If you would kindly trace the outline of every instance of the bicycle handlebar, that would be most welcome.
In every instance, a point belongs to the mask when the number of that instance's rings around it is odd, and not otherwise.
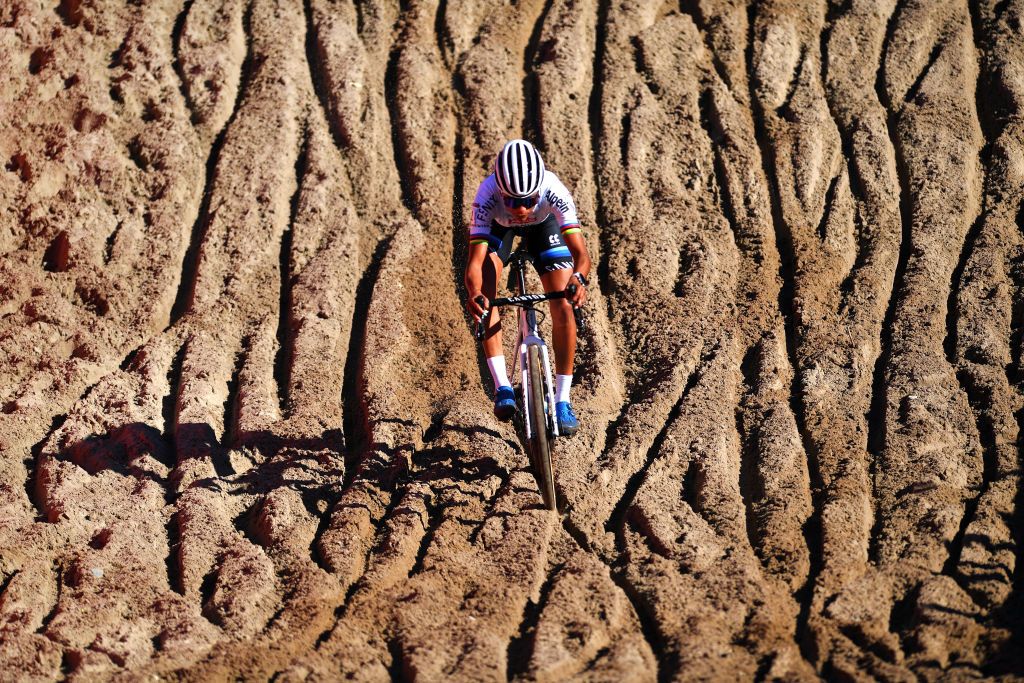
[[[490,303],[479,320],[475,334],[476,340],[483,340],[487,321],[491,311],[495,308],[508,305],[521,306],[543,301],[562,299],[576,295],[577,288],[576,284],[570,284],[562,291],[540,294],[527,294],[509,297],[499,297]],[[572,309],[578,330],[585,329],[585,320],[580,309],[573,305]],[[483,296],[478,296],[476,301],[482,308],[486,300]]]

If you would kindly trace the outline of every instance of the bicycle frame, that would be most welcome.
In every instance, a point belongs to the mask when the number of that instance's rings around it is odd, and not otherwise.
[[[555,402],[548,348],[538,329],[537,314],[532,302],[521,303],[518,319],[519,368],[521,375],[521,391],[524,423],[527,439],[532,437],[534,428],[547,428],[553,437],[559,436],[558,422],[554,414]],[[527,364],[528,347],[535,344],[539,347],[543,364],[545,390],[543,392],[547,398],[547,405],[544,412],[548,424],[544,426],[533,426],[530,421],[530,405],[529,376]],[[528,296],[526,289],[525,267],[526,258],[518,254],[515,260],[510,264],[520,297]],[[542,295],[538,295],[538,301],[547,299]]]

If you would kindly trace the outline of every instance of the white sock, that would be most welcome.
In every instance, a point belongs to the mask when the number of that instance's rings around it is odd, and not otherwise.
[[[500,355],[487,358],[487,364],[491,374],[496,391],[499,387],[506,386],[510,386],[511,384],[507,376],[506,361],[504,355]]]
[[[556,402],[570,402],[570,392],[573,376],[572,374],[566,375],[556,374]]]

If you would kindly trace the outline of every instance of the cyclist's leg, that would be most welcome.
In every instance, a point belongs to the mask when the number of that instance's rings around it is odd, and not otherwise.
[[[571,407],[569,396],[572,380],[576,346],[576,327],[571,305],[564,299],[557,299],[549,302],[552,324],[552,331],[556,373],[555,382],[555,411],[561,435],[572,436],[578,430],[578,422]],[[531,239],[530,250],[539,273],[545,292],[564,291],[572,275],[574,264],[571,252],[565,244],[555,219],[551,217],[535,231]]]
[[[552,325],[552,339],[556,360],[555,365],[557,375],[572,375],[573,371],[576,346],[576,325],[571,306],[567,300],[563,299],[549,301]],[[563,291],[570,282],[572,272],[571,261],[569,267],[563,267],[541,274],[541,279],[545,292]]]
[[[503,265],[500,255],[494,251],[490,251],[483,265],[483,282],[482,293],[490,301],[497,297],[497,286],[503,270]],[[482,342],[485,357],[488,358],[503,354],[501,328],[501,316],[499,311],[495,310],[488,318],[487,329]]]
[[[562,237],[556,219],[552,216],[531,232],[528,248],[541,279],[545,292],[564,291],[570,280],[574,264],[571,254]],[[570,304],[563,299],[549,301],[552,322],[553,344],[556,360],[556,373],[560,375],[571,375],[573,370],[576,342],[576,325]]]
[[[500,310],[494,310],[488,318],[487,327],[482,344],[489,371],[491,372],[495,393],[495,416],[501,420],[508,420],[514,415],[516,408],[507,372],[501,333],[501,319]],[[490,300],[495,300],[502,271],[509,258],[513,236],[509,230],[493,222],[492,229],[488,239],[490,246],[487,258],[484,262],[482,272],[482,293]]]

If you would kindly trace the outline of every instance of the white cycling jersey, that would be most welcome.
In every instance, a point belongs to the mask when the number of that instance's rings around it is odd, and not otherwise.
[[[562,235],[572,234],[581,231],[574,202],[568,190],[553,172],[546,170],[539,190],[540,196],[539,202],[523,220],[517,220],[505,206],[494,175],[490,175],[481,182],[472,205],[472,214],[470,222],[470,244],[476,244],[488,241],[486,236],[492,233],[492,222],[508,228],[519,228],[541,224],[550,217],[554,217]]]

